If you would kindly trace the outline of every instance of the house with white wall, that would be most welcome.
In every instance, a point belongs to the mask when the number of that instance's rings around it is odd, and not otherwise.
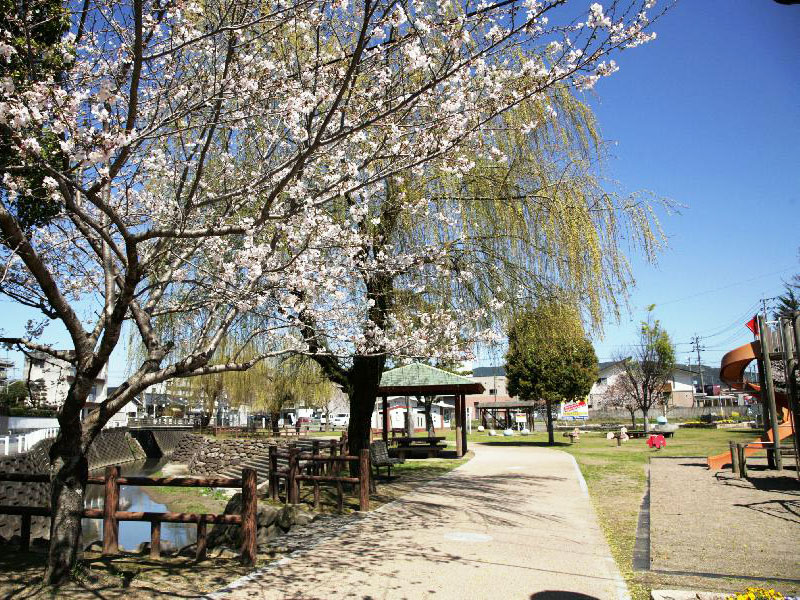
[[[412,424],[415,430],[424,430],[426,426],[425,419],[424,402],[413,397],[398,396],[388,398],[389,414],[389,427],[393,429],[405,428],[405,415],[409,408],[412,416]],[[431,406],[431,415],[434,429],[449,429],[454,412],[454,400],[445,396],[437,396]],[[382,402],[378,401],[372,414],[371,427],[376,430],[382,428],[383,420]]]
[[[695,405],[695,392],[697,373],[684,365],[676,365],[662,391],[665,395],[668,407],[691,407]],[[591,388],[588,399],[588,405],[590,409],[602,409],[604,404],[608,399],[608,393],[618,379],[624,372],[624,360],[599,363],[599,369],[598,378]]]
[[[45,352],[35,352],[25,356],[23,377],[33,392],[40,396],[40,405],[55,409],[61,408],[66,399],[67,393],[75,377],[75,368],[68,362],[55,358]],[[87,403],[101,403],[107,398],[107,365],[105,365],[95,380],[87,398]]]
[[[617,361],[601,362],[598,366],[598,378],[592,386],[587,401],[588,409],[599,409],[607,400],[607,396],[609,388],[613,387],[617,379],[623,372],[623,361]]]

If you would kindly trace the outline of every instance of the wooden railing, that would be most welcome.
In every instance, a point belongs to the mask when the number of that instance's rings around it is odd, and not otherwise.
[[[740,443],[729,441],[729,447],[731,459],[731,469],[734,475],[740,478],[748,478],[748,472],[747,459],[749,454],[747,449],[764,450],[768,457],[774,450],[774,446],[773,442],[755,441]],[[779,446],[778,451],[783,455],[794,455],[794,446],[785,446]]]
[[[343,511],[344,495],[343,484],[357,484],[359,492],[359,510],[364,511],[369,510],[370,474],[370,457],[368,448],[361,450],[358,457],[345,455],[346,441],[343,435],[342,441],[332,440],[325,446],[318,440],[312,441],[310,453],[296,446],[291,446],[285,449],[270,445],[269,452],[269,467],[268,494],[274,500],[279,500],[279,486],[281,479],[285,481],[285,491],[286,502],[290,504],[299,504],[301,482],[310,482],[312,486],[314,508],[319,509],[321,502],[321,484],[333,484],[337,491],[337,510]],[[352,477],[342,474],[342,466],[351,462],[359,463],[359,477]],[[329,451],[327,455],[320,454],[323,447]]]
[[[102,551],[104,555],[118,554],[118,534],[120,521],[149,521],[151,526],[150,557],[160,558],[161,522],[197,523],[196,559],[205,559],[207,548],[207,524],[241,525],[242,531],[241,559],[244,564],[251,565],[255,563],[256,557],[257,472],[253,469],[243,468],[241,478],[209,478],[169,477],[163,478],[135,477],[120,477],[118,465],[105,468],[105,477],[90,476],[86,483],[104,485],[104,509],[83,509],[83,518],[103,519],[103,538]],[[120,485],[182,487],[213,487],[242,488],[242,514],[201,514],[166,512],[135,512],[119,510],[119,489]],[[51,517],[51,510],[47,507],[37,507],[0,505],[0,514],[20,515],[22,519],[21,526],[21,548],[28,551],[30,544],[31,516]],[[0,481],[36,483],[50,483],[49,475],[41,474],[1,473]]]

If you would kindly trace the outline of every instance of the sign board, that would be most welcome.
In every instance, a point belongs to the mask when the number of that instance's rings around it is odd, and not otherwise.
[[[515,422],[519,424],[527,424],[527,415],[524,413],[516,413],[515,416]]]
[[[580,401],[568,402],[561,402],[560,405],[558,418],[564,420],[583,420],[588,419],[588,403],[584,400],[578,400]]]

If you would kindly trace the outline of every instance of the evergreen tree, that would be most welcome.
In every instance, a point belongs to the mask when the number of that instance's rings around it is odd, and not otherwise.
[[[508,333],[509,349],[505,359],[509,394],[524,400],[539,400],[545,402],[549,445],[554,443],[552,405],[565,399],[570,400],[586,397],[598,375],[598,361],[591,343],[585,336],[578,311],[571,306],[555,302],[546,302],[517,316],[513,321]]]

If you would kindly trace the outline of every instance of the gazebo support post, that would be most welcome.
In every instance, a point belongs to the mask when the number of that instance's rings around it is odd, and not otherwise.
[[[461,442],[462,455],[468,451],[467,432],[466,422],[467,420],[466,406],[465,397],[466,397],[464,393],[461,393],[461,420],[462,426],[461,430],[462,444]]]
[[[388,445],[389,427],[389,420],[388,398],[385,394],[382,398],[382,408],[383,412],[382,425],[382,438],[384,442]]]
[[[455,402],[456,442],[456,454],[459,459],[464,455],[462,434],[463,426],[462,409],[461,411],[462,397],[460,393],[455,394]]]

